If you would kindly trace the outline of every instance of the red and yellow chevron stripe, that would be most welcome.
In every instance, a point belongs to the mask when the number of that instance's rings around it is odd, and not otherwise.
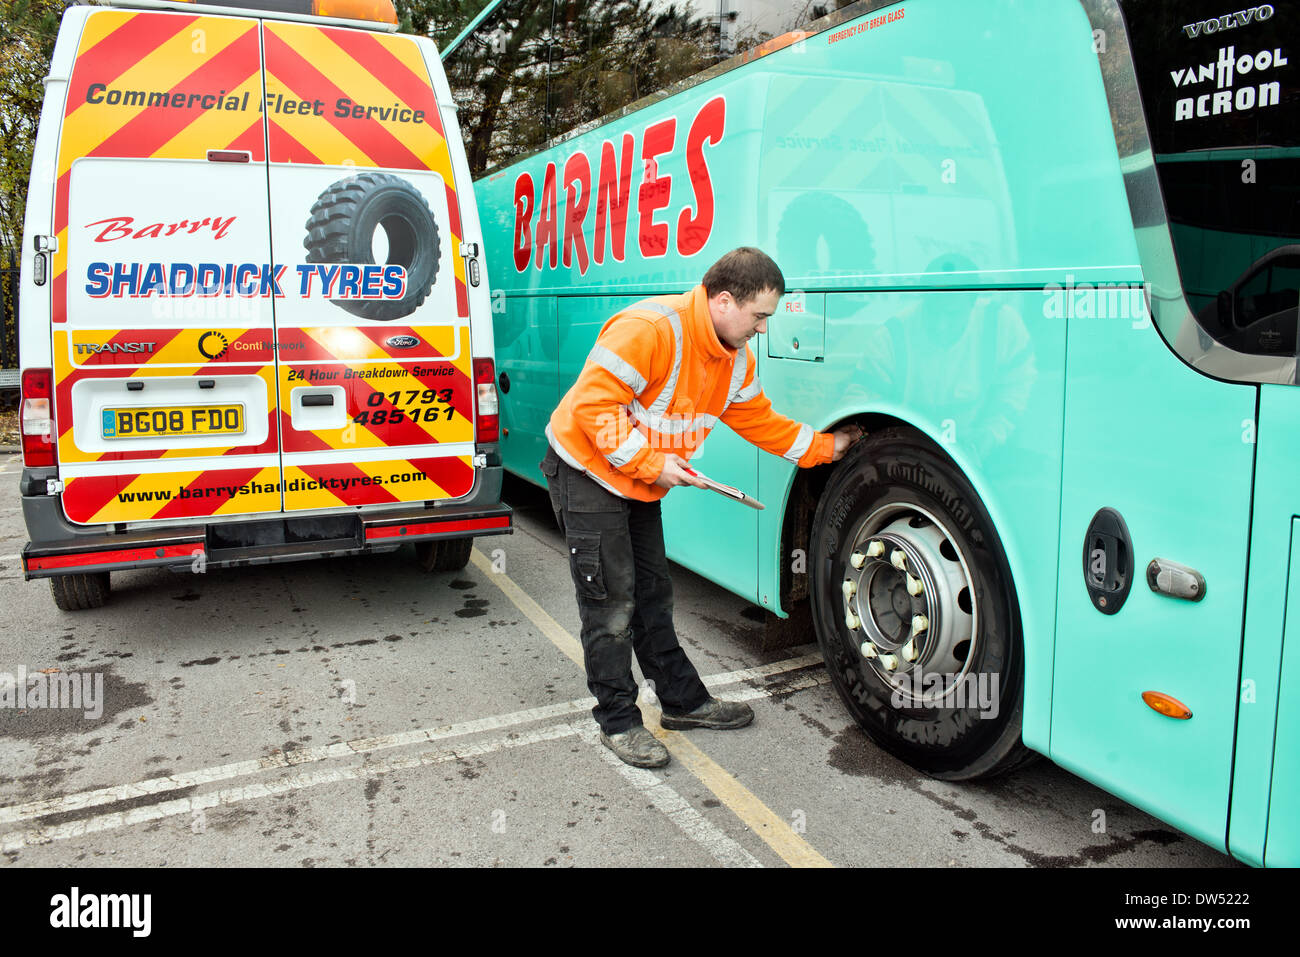
[[[271,162],[334,165],[434,171],[444,181],[449,212],[452,249],[457,250],[463,235],[449,150],[430,77],[419,48],[413,38],[304,24],[268,22],[264,28],[266,65],[267,127]],[[456,253],[454,260],[458,316],[469,316],[464,260]],[[286,101],[312,103],[312,111],[281,112],[278,105]],[[419,113],[422,122],[402,121],[398,117]]]
[[[161,159],[205,159],[209,149],[247,150],[258,163],[264,160],[263,90],[258,20],[168,13],[108,10],[92,13],[86,21],[69,85],[58,161],[54,222],[59,244],[53,260],[52,322],[61,323],[67,320],[67,264],[70,173],[74,160],[83,157],[143,157]],[[169,106],[109,102],[111,91],[167,92]],[[202,97],[220,90],[235,109],[204,109]]]
[[[66,482],[62,498],[65,512],[72,521],[85,524],[172,519],[218,515],[278,511],[281,501],[279,467],[232,469],[73,477]]]
[[[265,345],[252,364],[203,359],[197,344],[206,331],[170,330],[71,331],[57,330],[54,335],[55,408],[59,411],[58,460],[63,463],[140,460],[275,453],[279,446],[278,417],[276,408],[275,369],[269,343],[270,331],[218,330],[238,342],[240,336],[257,336]],[[73,434],[72,389],[92,366],[95,379],[145,379],[159,376],[197,378],[218,368],[225,374],[257,375],[266,383],[268,435],[258,446],[224,446],[204,448],[162,448],[146,450],[87,452],[76,445]],[[75,344],[107,345],[129,340],[156,344],[152,355],[102,352],[81,356],[82,362],[74,363]]]
[[[474,470],[469,455],[403,460],[381,460],[296,466],[286,465],[284,469],[284,508],[288,511],[432,500],[465,495],[473,488]]]
[[[475,476],[469,455],[391,459],[377,457],[390,448],[456,444],[473,442],[471,361],[465,327],[255,329],[231,328],[68,329],[68,262],[70,217],[69,199],[72,165],[82,157],[206,160],[209,149],[248,151],[252,161],[434,171],[446,185],[452,248],[457,250],[462,232],[450,155],[429,73],[414,39],[318,26],[174,12],[103,10],[88,15],[69,83],[58,160],[54,221],[59,243],[53,260],[52,309],[59,461],[69,465],[178,459],[168,471],[137,463],[122,475],[68,475],[62,500],[69,519],[82,524],[187,518],[427,500],[467,494]],[[267,439],[255,446],[87,452],[73,443],[72,390],[79,379],[191,378],[216,373],[259,376],[267,393]],[[344,430],[294,431],[277,398],[324,370],[335,371],[346,388],[349,424]],[[237,456],[355,448],[365,461],[237,467]],[[406,393],[437,391],[442,414],[413,421]],[[463,258],[453,254],[459,317],[469,316]],[[417,359],[385,344],[397,334],[422,340]],[[278,105],[285,98],[322,103],[322,110],[289,112]],[[231,467],[195,470],[193,458],[232,457]],[[362,408],[382,421],[360,424],[352,421]],[[345,371],[383,370],[383,377],[343,376]],[[130,342],[135,352],[115,351]]]

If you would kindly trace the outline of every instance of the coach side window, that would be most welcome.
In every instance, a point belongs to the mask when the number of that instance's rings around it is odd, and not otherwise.
[[[716,3],[664,3],[657,0],[558,0],[552,39],[550,117],[552,139],[595,124],[597,120],[674,85],[719,61]]]
[[[552,4],[535,0],[506,0],[497,11],[444,60],[444,67],[459,110],[459,120],[472,175],[476,177],[488,169],[543,146],[546,141],[547,58],[549,53]]]

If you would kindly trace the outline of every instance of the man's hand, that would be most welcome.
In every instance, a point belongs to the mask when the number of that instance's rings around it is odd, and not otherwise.
[[[837,462],[841,460],[851,446],[864,437],[865,433],[859,426],[851,425],[837,430],[832,433],[835,442],[832,462]]]
[[[659,477],[655,480],[654,484],[664,488],[671,488],[681,485],[690,485],[701,488],[709,487],[701,479],[686,472],[687,462],[678,455],[671,453],[666,453],[664,467]]]

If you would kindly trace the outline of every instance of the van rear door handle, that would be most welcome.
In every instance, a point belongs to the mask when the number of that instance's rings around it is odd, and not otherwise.
[[[303,395],[301,403],[303,407],[309,407],[332,406],[334,403],[334,394],[326,393],[324,394],[315,394]]]

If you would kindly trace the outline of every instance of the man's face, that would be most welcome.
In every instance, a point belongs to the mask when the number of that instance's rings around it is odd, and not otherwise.
[[[767,321],[775,311],[781,295],[774,288],[759,293],[752,299],[742,303],[737,301],[730,292],[723,291],[709,300],[710,313],[719,340],[725,345],[733,349],[743,349],[746,343],[757,333],[766,333]]]

